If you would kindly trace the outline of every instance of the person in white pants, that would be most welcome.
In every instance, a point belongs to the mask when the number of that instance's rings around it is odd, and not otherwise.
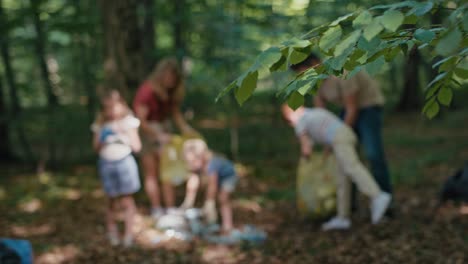
[[[391,195],[381,190],[374,179],[366,168],[359,159],[355,147],[357,141],[356,136],[350,127],[349,127],[330,112],[324,109],[318,108],[309,108],[301,107],[294,111],[286,105],[282,105],[282,112],[285,118],[294,128],[300,142],[302,156],[309,157],[312,151],[314,143],[320,144],[324,145],[332,150],[336,158],[340,173],[337,178],[337,215],[327,222],[323,224],[322,229],[325,230],[348,229],[351,227],[349,202],[349,179],[357,185],[359,191],[368,196],[371,200],[371,219],[373,224],[377,224],[380,221],[391,202]]]

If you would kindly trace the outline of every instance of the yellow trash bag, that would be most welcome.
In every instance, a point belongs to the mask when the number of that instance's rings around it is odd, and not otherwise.
[[[331,154],[325,160],[321,153],[314,153],[308,159],[302,158],[300,160],[297,172],[297,206],[298,210],[302,216],[324,217],[332,213],[336,210],[336,187],[335,178],[338,172],[335,157]]]
[[[161,150],[160,160],[161,170],[160,169],[161,177],[161,181],[164,183],[170,183],[175,186],[178,186],[183,183],[187,180],[188,172],[186,168],[185,163],[183,159],[183,145],[186,140],[196,138],[201,138],[201,136],[197,134],[198,135],[173,135],[170,142],[164,146]]]

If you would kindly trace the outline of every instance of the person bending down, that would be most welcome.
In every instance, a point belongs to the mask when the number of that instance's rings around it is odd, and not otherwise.
[[[185,199],[181,207],[186,209],[193,207],[196,198],[196,194],[200,183],[200,176],[206,175],[208,179],[206,195],[206,199],[203,207],[203,211],[208,221],[212,223],[217,221],[217,214],[215,202],[216,194],[219,199],[222,222],[222,232],[227,234],[233,229],[233,218],[230,194],[234,191],[238,178],[232,162],[221,157],[214,155],[208,148],[205,142],[199,139],[192,139],[185,142],[183,147],[184,157],[188,167],[190,174],[187,184],[186,195]]]
[[[391,202],[391,195],[381,190],[370,173],[359,160],[355,147],[357,139],[352,129],[327,110],[319,108],[309,108],[301,107],[294,111],[286,105],[282,105],[282,112],[285,118],[294,128],[300,142],[302,156],[309,157],[313,149],[314,143],[322,144],[332,150],[336,158],[339,170],[339,174],[337,178],[337,215],[321,226],[323,230],[349,229],[351,227],[350,214],[350,199],[347,186],[348,178],[355,183],[360,191],[371,199],[371,219],[373,224],[377,224],[380,221]]]

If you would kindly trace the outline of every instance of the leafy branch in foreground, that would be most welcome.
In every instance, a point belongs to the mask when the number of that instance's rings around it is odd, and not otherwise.
[[[257,86],[259,71],[267,69],[270,73],[288,70],[289,66],[301,62],[309,55],[312,50],[318,50],[326,56],[322,64],[296,76],[288,85],[279,91],[278,95],[288,100],[288,104],[294,108],[303,104],[305,95],[314,93],[324,79],[333,74],[341,78],[350,78],[360,71],[365,70],[372,75],[378,73],[384,64],[393,60],[401,53],[406,54],[413,49],[427,49],[432,58],[440,58],[432,67],[438,69],[439,74],[429,83],[425,90],[425,104],[422,111],[427,117],[432,118],[440,111],[440,105],[448,106],[451,102],[453,95],[453,89],[459,89],[468,76],[468,41],[467,37],[468,27],[468,16],[464,16],[468,4],[454,1],[441,1],[435,0],[424,2],[406,1],[388,5],[378,5],[366,10],[345,15],[328,24],[317,27],[299,38],[294,38],[278,45],[267,49],[259,55],[249,69],[220,92],[218,99],[233,90],[237,101],[241,105],[251,96]],[[445,24],[425,26],[419,24],[423,17],[433,14],[440,10],[450,13]]]

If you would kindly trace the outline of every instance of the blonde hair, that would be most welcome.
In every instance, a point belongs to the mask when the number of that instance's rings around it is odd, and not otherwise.
[[[204,140],[198,139],[190,139],[184,142],[183,149],[184,157],[187,155],[193,155],[197,157],[202,157],[205,159],[210,159],[212,155],[212,153],[209,149],[207,145]]]
[[[100,101],[100,108],[95,120],[94,124],[101,125],[107,121],[108,121],[104,113],[104,109],[103,102],[106,100],[115,100],[122,104],[125,108],[126,109],[122,117],[126,116],[132,113],[131,112],[131,111],[124,99],[121,95],[119,91],[114,89],[109,89],[103,91]]]
[[[175,58],[165,58],[160,61],[155,67],[147,79],[151,84],[154,91],[162,101],[172,100],[176,102],[182,102],[184,95],[184,90],[183,75],[178,63]],[[161,82],[164,76],[169,70],[174,74],[177,81],[175,87],[169,87],[175,90],[170,93],[167,87],[162,87]]]

